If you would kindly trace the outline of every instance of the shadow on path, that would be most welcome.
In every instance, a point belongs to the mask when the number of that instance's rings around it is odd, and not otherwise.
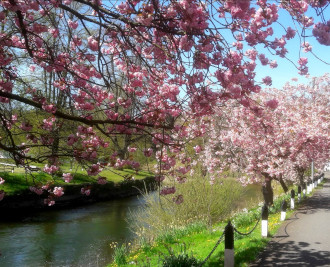
[[[330,266],[330,251],[317,251],[311,248],[309,243],[303,242],[299,242],[289,241],[284,244],[275,242],[270,245],[272,249],[267,248],[267,257],[261,256],[260,260],[249,266],[306,266],[310,267],[321,266]]]
[[[310,267],[323,266],[330,266],[330,181],[326,180],[322,188],[317,190],[311,198],[307,199],[305,203],[282,225],[276,234],[272,239],[265,250],[260,254],[257,261],[249,265],[250,267],[263,266],[306,266]]]

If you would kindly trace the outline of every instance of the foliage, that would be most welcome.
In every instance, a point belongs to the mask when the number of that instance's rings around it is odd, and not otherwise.
[[[114,249],[114,254],[113,258],[115,263],[119,265],[123,265],[127,263],[128,246],[127,248],[126,244],[122,244],[121,246],[116,246]]]
[[[176,261],[178,255],[185,255],[181,258],[188,258],[189,254],[194,256],[195,259],[200,262],[203,261],[210,252],[222,234],[227,223],[225,222],[219,222],[211,226],[212,230],[205,227],[195,231],[182,235],[173,236],[172,244],[177,244],[169,248],[169,244],[162,241],[150,243],[148,250],[144,250],[138,247],[129,254],[127,258],[128,262],[132,262],[138,266],[159,266],[159,255],[169,254],[169,256],[174,255],[170,260]],[[283,194],[274,199],[274,207],[271,207],[268,222],[269,237],[265,238],[261,236],[261,227],[257,227],[249,236],[236,236],[235,241],[235,264],[238,266],[248,266],[251,262],[255,261],[258,255],[267,245],[273,235],[275,234],[282,223],[280,220],[280,205],[284,199],[288,200],[291,196]],[[244,233],[250,231],[255,225],[260,215],[261,205],[243,211],[236,214],[231,218],[238,230]],[[224,242],[221,242],[215,252],[203,266],[224,266]],[[287,216],[291,216],[295,210],[287,210]],[[192,226],[188,224],[181,229],[188,229]],[[185,244],[189,244],[189,250],[187,249]]]
[[[157,236],[163,240],[171,241],[175,239],[178,232],[182,232],[181,228],[189,223],[199,222],[193,225],[197,227],[204,224],[211,225],[216,221],[222,220],[230,215],[235,209],[243,193],[242,187],[232,179],[219,179],[212,185],[207,178],[192,177],[186,183],[178,184],[176,194],[184,196],[184,201],[178,205],[173,199],[166,196],[160,196],[156,193],[149,193],[143,195],[144,204],[141,210],[133,211],[131,215],[131,220],[132,230],[139,236],[152,240]]]
[[[107,184],[103,185],[98,185],[96,179],[85,174],[81,173],[75,173],[71,175],[75,178],[67,184],[61,176],[52,176],[46,173],[42,172],[35,172],[31,174],[19,173],[21,172],[16,173],[0,172],[0,176],[6,181],[0,185],[0,189],[5,191],[6,195],[16,195],[29,192],[30,186],[39,187],[43,184],[47,184],[53,186],[61,186],[66,188],[64,193],[70,194],[72,190],[76,191],[76,188],[70,188],[70,186],[79,185],[81,186],[86,185],[93,185],[93,191],[101,193],[112,189],[116,184],[120,184],[120,188],[124,189],[125,187],[129,189],[136,184],[140,183],[139,181],[143,179],[148,179],[147,183],[151,185],[154,179],[153,177],[149,176],[150,174],[143,172],[137,175],[135,173],[136,180],[124,181],[124,179],[112,172],[105,172],[104,174],[107,180]],[[123,175],[131,175],[132,172],[129,170],[124,170],[119,172]]]
[[[256,79],[257,65],[277,68],[276,58],[289,58],[287,46],[290,40],[303,34],[303,43],[299,43],[307,54],[313,50],[308,40],[315,40],[320,44],[328,46],[330,41],[326,15],[329,1],[208,1],[124,1],[120,3],[111,1],[63,0],[46,1],[26,0],[2,0],[0,6],[0,149],[9,153],[17,165],[29,165],[33,162],[46,164],[43,169],[50,174],[57,173],[62,158],[72,158],[86,167],[89,176],[96,176],[106,167],[122,168],[128,166],[139,171],[141,156],[156,157],[159,164],[159,172],[170,172],[173,176],[186,175],[194,162],[186,152],[184,144],[204,135],[211,129],[206,122],[221,109],[228,117],[219,114],[218,119],[227,120],[231,115],[229,101],[234,101],[236,105],[250,106],[253,111],[259,111],[258,100],[249,97],[260,92],[261,85],[271,85],[271,76]],[[292,62],[301,75],[308,74],[308,59],[300,56],[300,49],[296,49],[299,59]],[[283,14],[293,19],[292,26],[276,27]],[[272,99],[266,104],[271,108],[277,103]],[[251,117],[252,121],[258,121],[257,117]],[[203,123],[196,126],[194,120]]]
[[[189,267],[198,266],[198,261],[195,257],[191,256],[188,255],[186,251],[186,245],[184,244],[179,244],[180,249],[180,253],[175,253],[172,248],[168,248],[168,255],[164,255],[161,259],[161,261],[162,267]]]

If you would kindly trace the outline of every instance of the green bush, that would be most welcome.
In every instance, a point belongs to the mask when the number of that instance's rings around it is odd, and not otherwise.
[[[123,265],[127,264],[127,262],[128,248],[126,244],[122,244],[121,246],[115,247],[114,252],[113,258],[115,263],[118,265]]]
[[[181,245],[181,250],[182,251],[177,254],[175,254],[171,248],[168,248],[169,254],[170,255],[164,255],[162,259],[161,260],[162,267],[191,267],[198,266],[199,264],[198,260],[194,257],[187,254],[185,243]]]
[[[177,234],[176,230],[181,230],[187,225],[194,222],[199,222],[210,226],[214,223],[229,217],[236,208],[243,193],[243,187],[233,179],[228,178],[224,179],[218,179],[211,186],[209,178],[204,177],[191,177],[186,183],[180,184],[176,184],[176,193],[173,195],[163,196],[159,196],[158,192],[148,193],[144,194],[142,199],[144,204],[139,210],[132,212],[130,221],[132,230],[139,237],[143,237],[151,241],[156,238],[173,242]],[[180,204],[176,204],[172,199],[178,195],[183,195],[184,201]]]

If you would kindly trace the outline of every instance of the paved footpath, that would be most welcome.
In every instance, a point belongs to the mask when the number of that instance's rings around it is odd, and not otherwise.
[[[330,172],[325,174],[325,183],[322,189],[317,189],[313,196],[307,200],[303,207],[301,207],[281,226],[279,230],[272,239],[266,249],[260,255],[258,260],[249,266],[253,267],[262,266],[295,266],[299,267],[304,266],[308,267],[325,266],[330,266]]]

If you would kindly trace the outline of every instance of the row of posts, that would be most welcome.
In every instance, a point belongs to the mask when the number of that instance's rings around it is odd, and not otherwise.
[[[225,255],[224,267],[234,267],[234,227],[229,220],[229,222],[225,228],[225,250],[224,257]],[[302,186],[298,185],[298,203],[300,202],[302,197],[301,194],[302,192],[305,199],[307,193],[308,195],[318,184],[322,182],[324,178],[324,174],[320,175],[315,177],[312,182],[311,178],[306,184],[305,182]],[[261,233],[262,237],[268,237],[268,217],[269,213],[268,206],[264,205],[261,212]],[[288,206],[287,201],[283,200],[281,207],[281,221],[284,221],[286,218],[286,213]],[[291,195],[290,208],[293,209],[295,208],[295,192],[292,188]]]

